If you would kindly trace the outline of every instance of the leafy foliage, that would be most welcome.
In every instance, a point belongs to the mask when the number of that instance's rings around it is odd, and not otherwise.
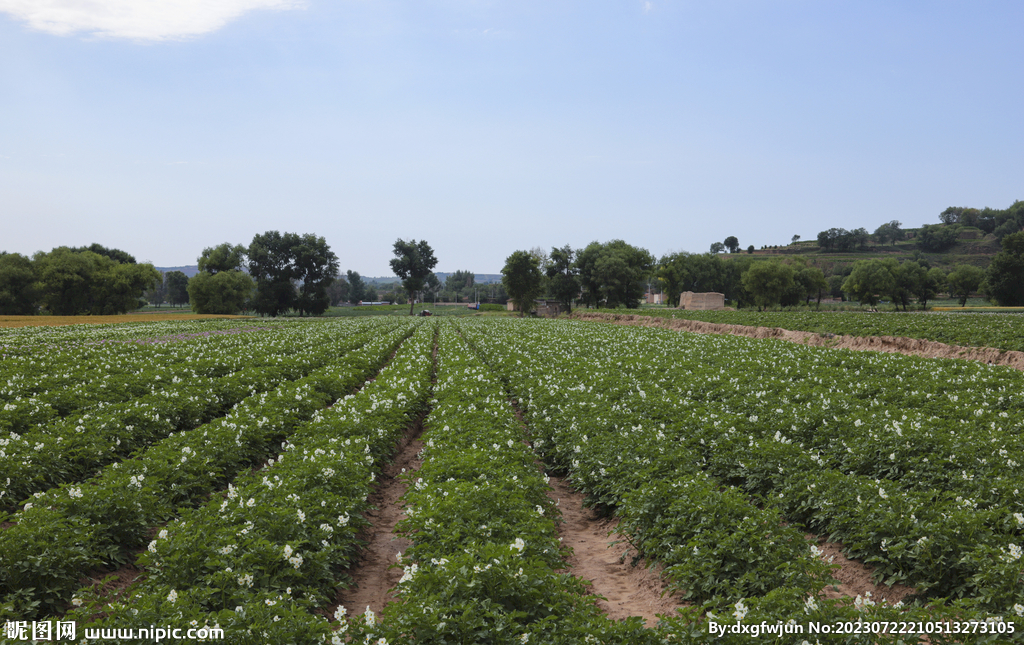
[[[538,259],[528,251],[515,251],[508,257],[502,270],[502,284],[521,316],[532,310],[535,299],[541,294],[542,276]]]
[[[395,256],[390,262],[391,270],[401,279],[403,287],[409,295],[410,305],[410,316],[413,312],[415,294],[423,289],[426,280],[436,265],[437,261],[429,244],[424,239],[418,242],[414,240],[406,241],[399,239],[394,243],[393,252]]]

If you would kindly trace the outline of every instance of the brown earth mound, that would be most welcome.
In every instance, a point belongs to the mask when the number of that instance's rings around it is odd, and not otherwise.
[[[873,351],[902,354],[922,357],[972,360],[994,365],[1001,365],[1024,371],[1024,352],[952,345],[926,340],[887,336],[860,337],[787,330],[776,328],[711,323],[684,319],[670,319],[628,314],[614,314],[576,310],[569,316],[573,319],[606,322],[624,325],[655,327],[699,333],[714,334],[728,334],[761,339],[777,339],[811,346],[846,349],[858,351]]]

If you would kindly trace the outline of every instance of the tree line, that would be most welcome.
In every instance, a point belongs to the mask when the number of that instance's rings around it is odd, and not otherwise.
[[[575,306],[617,308],[639,308],[648,289],[663,292],[665,302],[674,307],[683,291],[723,293],[735,306],[765,308],[818,304],[827,296],[853,300],[874,308],[884,299],[905,310],[915,303],[924,307],[941,293],[948,293],[965,305],[969,296],[979,292],[1001,306],[1024,306],[1024,231],[1004,236],[1001,249],[986,270],[966,263],[949,268],[933,267],[924,257],[900,261],[894,258],[860,260],[850,266],[827,266],[825,270],[800,255],[781,259],[744,256],[724,257],[716,253],[696,254],[681,252],[668,254],[656,261],[648,251],[619,240],[603,243],[595,242],[580,250],[567,246],[544,252],[539,249],[517,251],[507,257],[502,273],[504,287],[519,311],[530,311],[535,300],[544,296],[558,301],[567,312]]]
[[[552,248],[549,254],[539,249],[516,251],[507,258],[502,273],[502,285],[519,311],[529,311],[535,299],[547,294],[569,311],[576,303],[590,307],[639,307],[654,276],[655,260],[649,251],[629,244],[619,239],[604,243],[594,242],[582,249],[574,249],[569,245]]]
[[[199,313],[236,313],[249,310],[264,316],[277,316],[293,310],[300,315],[322,315],[329,307],[343,299],[360,302],[377,297],[376,287],[366,284],[357,271],[346,271],[347,281],[340,276],[338,258],[323,238],[312,234],[281,233],[276,230],[254,236],[248,247],[226,243],[204,250],[199,259],[199,273],[188,282],[188,291],[193,310]],[[427,241],[398,239],[394,244],[391,267],[411,302],[423,291],[430,278],[436,279],[432,271],[437,262]]]
[[[133,256],[121,250],[94,244],[87,247],[57,247],[48,252],[38,252],[30,258],[17,253],[0,253],[0,315],[31,315],[42,311],[54,315],[75,315],[82,314],[105,315],[125,313],[139,308],[140,298],[144,290],[161,280],[161,274],[150,264],[139,264]]]

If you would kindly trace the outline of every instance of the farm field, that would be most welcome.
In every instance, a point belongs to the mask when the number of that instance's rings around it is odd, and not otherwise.
[[[165,321],[203,320],[224,319],[235,319],[244,318],[243,316],[202,314],[197,314],[166,309],[161,311],[120,315],[78,316],[0,316],[0,328],[37,327],[44,327],[68,325],[99,324],[118,324],[158,320]]]
[[[575,321],[499,318],[417,319],[382,316],[308,321],[209,321],[7,330],[0,333],[0,469],[0,508],[0,611],[5,621],[72,620],[84,631],[170,624],[219,627],[231,643],[748,643],[751,633],[711,633],[740,624],[791,630],[774,643],[1023,643],[1024,428],[1024,373],[972,362],[804,347],[784,342]],[[683,603],[660,623],[609,619],[565,559],[559,502],[550,495],[550,476],[563,477],[598,509],[618,519],[618,539],[664,570],[666,588]],[[393,530],[410,544],[395,562],[403,570],[382,612],[345,604],[374,516],[371,492],[398,482],[404,515]],[[878,583],[907,585],[915,591],[901,605],[831,593],[833,567],[818,548],[825,537],[843,544],[847,555],[873,567]],[[382,472],[414,427],[423,427],[415,468],[385,483]],[[813,622],[869,630],[861,634],[791,633]],[[913,634],[870,633],[885,625],[911,622]]]
[[[1024,351],[1024,313],[930,313],[920,312],[896,313],[783,311],[779,312],[734,311],[700,311],[663,308],[643,308],[635,310],[594,310],[611,314],[631,314],[661,318],[694,320],[711,323],[782,328],[788,330],[854,336],[892,336],[935,341],[947,344],[971,347],[989,347],[1006,350]]]

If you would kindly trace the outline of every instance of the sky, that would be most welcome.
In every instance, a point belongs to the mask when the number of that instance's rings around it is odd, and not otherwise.
[[[99,242],[160,266],[193,265],[203,248],[226,242],[247,245],[257,233],[274,230],[323,235],[346,270],[386,277],[395,239],[427,239],[439,261],[435,270],[498,273],[512,251],[622,239],[659,257],[672,251],[707,252],[711,244],[736,235],[742,247],[788,243],[794,234],[809,240],[828,227],[873,229],[895,218],[909,228],[935,222],[947,206],[1005,208],[1024,196],[1024,48],[1019,46],[1024,2],[1008,1],[789,0],[0,0],[0,250],[26,254]]]

